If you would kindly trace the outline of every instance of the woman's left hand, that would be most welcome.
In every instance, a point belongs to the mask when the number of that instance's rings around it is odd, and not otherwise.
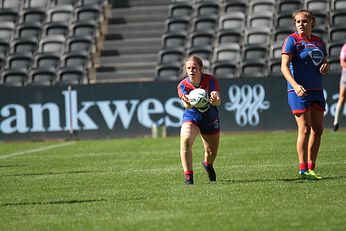
[[[320,73],[323,75],[327,73],[329,69],[329,63],[327,62],[325,63],[323,63],[320,68]]]
[[[212,91],[210,94],[210,98],[209,100],[212,105],[216,106],[220,105],[221,102],[219,94],[217,91]]]

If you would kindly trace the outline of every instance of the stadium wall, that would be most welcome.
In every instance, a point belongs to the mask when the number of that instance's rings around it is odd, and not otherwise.
[[[45,87],[25,87],[21,88],[0,86],[0,140],[32,140],[55,139],[68,139],[72,138],[85,139],[132,137],[150,136],[153,124],[160,126],[165,125],[168,135],[178,135],[183,107],[177,96],[176,82],[166,82],[123,83]],[[222,103],[219,108],[220,112],[221,128],[223,132],[282,130],[297,129],[287,103],[286,83],[283,77],[270,77],[268,78],[243,78],[228,80],[224,79],[220,80]],[[330,75],[325,78],[324,84],[325,88],[324,92],[327,102],[325,117],[325,128],[331,128],[338,96],[339,80],[339,75]],[[346,113],[345,109],[342,118],[345,122]]]

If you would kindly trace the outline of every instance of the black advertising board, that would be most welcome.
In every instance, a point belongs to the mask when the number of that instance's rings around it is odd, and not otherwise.
[[[43,87],[24,87],[20,88],[0,86],[0,140],[33,140],[61,138],[66,139],[73,137],[83,139],[134,137],[151,136],[151,127],[155,124],[159,126],[165,125],[168,135],[178,135],[181,122],[181,117],[183,110],[181,103],[177,96],[177,82],[164,82],[128,83]],[[226,132],[282,130],[297,129],[287,103],[286,82],[282,77],[226,79],[219,80],[221,91],[222,103],[219,107],[221,124],[221,131]],[[326,76],[324,83],[325,88],[324,92],[327,102],[325,117],[325,128],[331,127],[338,95],[339,81],[339,76]],[[341,124],[345,119],[346,113],[343,114]]]

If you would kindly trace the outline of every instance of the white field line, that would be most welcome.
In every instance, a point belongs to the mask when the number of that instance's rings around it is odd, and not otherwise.
[[[76,142],[65,142],[67,143],[62,143],[54,145],[47,146],[35,149],[20,152],[16,152],[7,154],[0,156],[0,159],[4,159],[12,157],[21,155],[25,155],[32,154],[37,152],[50,150],[52,149],[59,148],[70,145],[74,144]]]

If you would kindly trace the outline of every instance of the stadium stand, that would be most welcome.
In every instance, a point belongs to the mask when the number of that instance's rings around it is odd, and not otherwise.
[[[107,18],[107,9],[110,8],[107,0],[0,0],[0,43],[1,83],[12,86],[35,85],[72,84],[87,84],[92,77],[94,67],[93,62],[98,51],[101,47],[105,29],[104,25]]]
[[[247,13],[247,8],[248,0],[225,0],[223,3],[223,14],[225,14],[237,12],[241,12],[245,14]]]
[[[102,48],[100,52],[100,57],[95,61],[96,69],[96,78],[90,82],[105,83],[109,82],[154,81],[155,69],[158,64],[158,52],[161,47],[161,37],[164,33],[165,29],[165,22],[168,17],[189,16],[192,9],[192,3],[186,2],[177,4],[173,7],[169,8],[169,1],[165,0],[154,0],[140,1],[131,0],[127,1],[114,1],[111,10],[111,15],[108,20],[108,28]],[[170,40],[168,36],[164,37],[167,47],[171,46],[173,39],[173,43],[180,39],[183,35],[173,34]],[[177,32],[168,32],[172,34]]]
[[[313,33],[325,40],[331,56],[332,63],[336,66],[337,55],[346,37],[346,30],[343,24],[346,17],[346,1],[338,0],[277,0],[235,0],[201,1],[196,0],[192,1],[171,1],[169,8],[169,15],[172,15],[173,9],[188,6],[191,17],[190,28],[187,21],[184,26],[179,28],[181,33],[190,34],[186,38],[185,43],[187,46],[182,45],[185,49],[185,56],[191,54],[191,47],[193,47],[195,36],[192,35],[196,29],[197,14],[199,16],[201,2],[206,2],[210,3],[209,15],[218,16],[218,27],[214,35],[214,43],[212,38],[206,39],[197,46],[206,66],[210,68],[211,72],[220,76],[220,78],[227,78],[248,77],[252,75],[256,77],[265,77],[269,75],[280,76],[281,54],[281,46],[284,38],[295,30],[292,24],[292,12],[305,7],[313,11],[316,17],[316,24]],[[166,44],[164,40],[169,33],[167,29],[162,38],[162,44]],[[199,31],[203,28],[210,29],[210,25],[204,25],[198,28]],[[219,3],[218,14],[216,9],[215,2]],[[241,49],[234,49],[233,44],[235,44]],[[212,56],[207,52],[212,50]],[[335,72],[341,68],[335,67]],[[165,49],[164,45],[161,49]],[[188,14],[186,9],[185,14]]]
[[[346,19],[346,0],[340,0],[169,0],[148,0],[144,1],[134,0],[0,0],[0,84],[19,86],[28,85],[79,84],[167,80],[176,80],[180,78],[183,58],[188,55],[194,54],[202,56],[206,70],[216,74],[221,78],[235,78],[250,77],[252,72],[256,77],[265,77],[269,75],[280,75],[280,56],[282,40],[294,30],[291,17],[293,11],[304,7],[313,11],[317,21],[313,33],[321,37],[326,41],[329,54],[334,73],[340,72],[338,65],[338,53],[346,37],[346,29],[344,23]],[[26,74],[22,68],[12,67],[11,63],[26,60],[27,54],[31,54],[31,60],[26,65]]]

